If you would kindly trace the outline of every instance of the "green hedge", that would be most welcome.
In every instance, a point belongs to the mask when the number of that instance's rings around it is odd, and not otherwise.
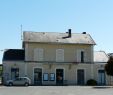
[[[97,85],[97,81],[93,79],[89,79],[87,82],[87,85],[92,86],[93,86]]]

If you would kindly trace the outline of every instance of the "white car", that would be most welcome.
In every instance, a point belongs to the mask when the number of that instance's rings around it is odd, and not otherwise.
[[[22,85],[29,86],[31,84],[31,80],[27,77],[19,77],[13,80],[9,80],[7,81],[7,85],[11,86],[14,85]]]

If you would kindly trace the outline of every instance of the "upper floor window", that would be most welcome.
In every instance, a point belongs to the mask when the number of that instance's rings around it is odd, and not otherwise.
[[[56,52],[56,61],[59,62],[63,62],[64,60],[64,50],[62,49],[57,49]]]
[[[34,61],[43,61],[43,55],[44,57],[43,53],[43,49],[41,48],[37,48],[35,49],[34,50]]]
[[[84,51],[81,51],[81,62],[84,62]]]
[[[84,50],[78,50],[77,53],[77,62],[82,62],[83,63],[85,59],[85,54]]]

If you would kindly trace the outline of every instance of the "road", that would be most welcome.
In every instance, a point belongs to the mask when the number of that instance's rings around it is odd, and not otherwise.
[[[13,87],[0,86],[0,95],[113,95],[113,88],[111,87],[98,87],[82,86],[37,86],[21,87],[17,87],[13,86]]]

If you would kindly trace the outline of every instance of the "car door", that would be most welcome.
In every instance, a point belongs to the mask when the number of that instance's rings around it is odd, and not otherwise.
[[[20,85],[20,78],[16,78],[13,82],[13,85]]]
[[[21,78],[20,85],[24,85],[26,81],[26,78]]]

